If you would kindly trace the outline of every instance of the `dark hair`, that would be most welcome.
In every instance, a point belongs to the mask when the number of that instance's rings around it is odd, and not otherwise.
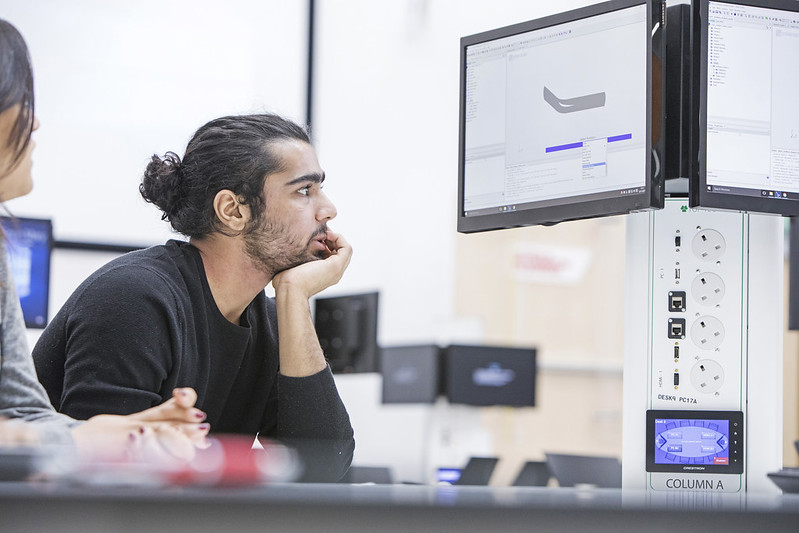
[[[224,232],[214,212],[213,199],[220,190],[229,189],[238,196],[241,202],[249,206],[253,216],[251,225],[258,225],[262,219],[264,207],[263,189],[265,177],[283,169],[283,163],[272,149],[272,145],[280,141],[297,140],[310,144],[309,134],[303,128],[291,121],[273,114],[255,114],[253,115],[227,116],[213,120],[198,129],[189,142],[182,160],[174,152],[167,152],[162,159],[155,154],[147,166],[139,190],[145,200],[156,205],[163,213],[162,220],[168,220],[175,231],[190,237],[202,237],[216,231]]]
[[[16,150],[12,163],[12,167],[23,154],[30,140],[34,121],[34,100],[32,68],[27,46],[23,38],[17,29],[7,21],[0,19],[0,112],[3,112],[17,104],[21,104],[21,109],[8,139],[0,142],[6,142],[7,146]]]

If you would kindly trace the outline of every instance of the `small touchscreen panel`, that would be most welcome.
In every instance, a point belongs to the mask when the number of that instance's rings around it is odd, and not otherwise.
[[[743,416],[741,411],[671,411],[649,410],[647,414],[647,472],[723,473],[738,474],[743,473]]]

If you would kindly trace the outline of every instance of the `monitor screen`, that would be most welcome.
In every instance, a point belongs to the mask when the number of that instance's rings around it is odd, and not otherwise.
[[[740,474],[743,470],[743,414],[739,411],[685,411],[651,410],[647,412],[647,472],[720,473]]]
[[[0,222],[6,237],[10,267],[21,304],[26,326],[30,328],[44,328],[48,321],[49,286],[50,282],[50,263],[53,240],[52,233],[52,220],[46,219],[0,217]]]
[[[314,316],[315,327],[321,347],[333,373],[376,372],[378,348],[377,340],[378,306],[378,292],[315,299]]]
[[[691,206],[799,216],[799,98],[795,95],[799,81],[799,2],[792,0],[693,1],[694,68],[693,115],[695,146],[690,197]]]
[[[502,405],[515,406],[534,406],[536,389],[536,350],[532,348],[451,345],[445,349],[445,393],[450,403],[480,406]]]
[[[663,206],[663,165],[664,126],[662,100],[665,37],[659,20],[665,16],[665,4],[642,0],[616,0],[461,38],[458,231],[466,233],[619,214]]]
[[[410,345],[384,347],[380,348],[380,372],[382,376],[382,404],[396,403],[434,403],[439,395],[440,366],[441,362],[440,354],[441,350],[437,345]]]

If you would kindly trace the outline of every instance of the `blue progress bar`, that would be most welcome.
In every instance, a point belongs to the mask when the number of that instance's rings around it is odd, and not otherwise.
[[[628,140],[632,138],[632,133],[627,133],[629,134],[625,134],[614,136],[608,137],[607,140],[608,143],[613,142],[625,140]]]
[[[584,143],[580,141],[581,142],[577,142],[560,145],[553,146],[545,148],[545,153],[549,153],[583,147]],[[628,140],[632,138],[632,133],[623,134],[609,137],[606,138],[608,143],[617,141]]]

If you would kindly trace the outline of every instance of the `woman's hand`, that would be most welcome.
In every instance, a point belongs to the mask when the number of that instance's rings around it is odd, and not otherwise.
[[[126,416],[118,415],[98,415],[73,429],[72,432],[79,454],[86,459],[126,459],[156,461],[192,460],[198,448],[202,449],[208,446],[206,439],[210,426],[203,422],[206,414],[194,407],[197,397],[196,392],[190,388],[180,388],[173,391],[173,398],[158,406]]]
[[[39,443],[37,434],[30,425],[20,420],[10,420],[0,417],[0,448],[5,447],[35,446]]]

